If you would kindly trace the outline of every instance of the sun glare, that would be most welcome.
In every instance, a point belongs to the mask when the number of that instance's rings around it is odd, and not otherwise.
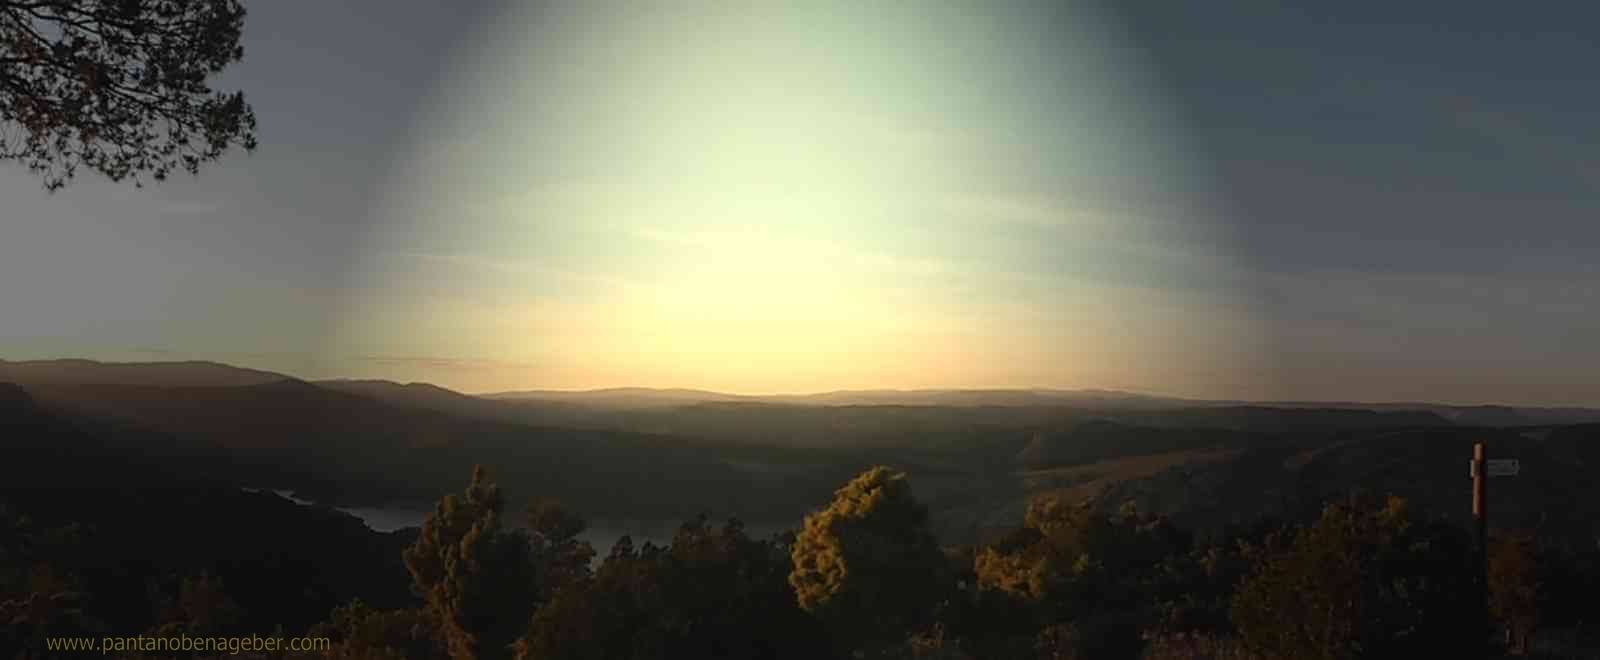
[[[1188,176],[1179,145],[1166,141],[1157,97],[1143,91],[1139,63],[1117,45],[1115,28],[1087,11],[1053,10],[993,17],[976,5],[891,10],[844,3],[764,4],[673,3],[670,10],[642,11],[598,3],[511,11],[486,27],[479,45],[462,52],[419,121],[412,157],[393,172],[375,224],[368,297],[345,322],[342,341],[432,353],[436,317],[377,304],[384,299],[435,299],[468,316],[452,326],[480,326],[469,352],[598,373],[671,374],[672,385],[756,388],[938,384],[950,378],[1016,385],[1064,385],[1119,360],[1104,350],[1125,338],[1037,328],[1040,323],[1078,325],[1106,314],[1105,306],[1076,304],[1085,288],[1109,292],[1161,274],[1166,241],[1207,228],[1207,198]],[[450,282],[471,282],[474,296],[493,299],[466,312]],[[1061,351],[1066,333],[1090,344]],[[974,362],[958,368],[933,363],[956,358]],[[521,319],[521,333],[508,330],[505,318]]]

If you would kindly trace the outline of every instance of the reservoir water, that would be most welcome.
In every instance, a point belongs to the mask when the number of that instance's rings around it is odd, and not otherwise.
[[[629,536],[636,549],[647,541],[657,545],[666,545],[683,521],[649,520],[590,520],[588,526],[579,538],[589,542],[597,554],[597,559],[603,558],[621,537]],[[378,532],[390,532],[409,527],[420,527],[430,511],[420,509],[397,507],[333,507],[337,510],[358,518],[369,528]],[[779,524],[759,524],[747,523],[745,532],[751,539],[765,539],[790,527]],[[316,502],[297,497],[290,490],[243,488],[248,492],[272,492],[283,498],[304,506],[317,506]],[[722,521],[712,520],[711,525],[719,526]]]

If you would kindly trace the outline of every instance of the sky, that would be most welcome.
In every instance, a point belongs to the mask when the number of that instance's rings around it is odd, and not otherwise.
[[[1600,129],[1600,93],[1591,68],[1600,58],[1600,9],[1463,2],[1345,3],[1210,2],[1030,3],[417,2],[246,2],[245,55],[218,83],[245,91],[259,118],[261,149],[142,190],[85,177],[52,196],[17,163],[0,164],[0,359],[83,357],[110,360],[213,360],[300,375],[426,381],[470,392],[652,385],[763,394],[869,388],[1037,387],[1104,388],[1208,398],[1600,405]]]

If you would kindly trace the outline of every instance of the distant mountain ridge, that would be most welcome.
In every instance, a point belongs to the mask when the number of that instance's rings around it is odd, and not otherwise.
[[[1033,406],[1069,403],[1092,403],[1114,405],[1143,406],[1181,403],[1182,399],[1173,399],[1120,391],[1092,389],[1077,390],[1033,389],[900,389],[845,390],[800,394],[744,395],[692,389],[661,389],[629,387],[577,391],[537,390],[490,393],[478,396],[500,400],[534,400],[635,407],[648,407],[689,403],[758,403],[804,405],[991,406]]]
[[[284,374],[206,361],[139,362],[104,362],[82,359],[63,359],[16,361],[0,360],[0,382],[12,382],[27,385],[136,385],[170,387],[221,387],[254,385],[297,379]]]
[[[816,406],[1070,407],[1128,411],[1176,410],[1202,408],[1356,410],[1429,413],[1456,425],[1505,427],[1600,423],[1600,408],[1446,404],[1421,402],[1348,402],[1210,400],[1181,398],[1105,389],[895,389],[843,390],[802,394],[748,395],[682,388],[619,387],[590,390],[532,390],[468,394],[427,383],[399,383],[378,379],[337,379],[308,382],[286,374],[207,361],[131,362],[104,362],[82,359],[11,361],[0,359],[0,382],[13,382],[27,387],[77,385],[133,385],[163,387],[235,387],[290,382],[374,398],[389,403],[499,419],[564,424],[588,419],[596,409],[656,410],[708,404],[738,404]]]
[[[721,511],[759,522],[792,522],[863,468],[887,463],[914,475],[942,534],[958,536],[1018,523],[1030,495],[1051,490],[1097,498],[1113,508],[1125,499],[1202,524],[1222,522],[1254,506],[1284,513],[1320,503],[1343,487],[1358,485],[1418,495],[1453,492],[1471,441],[1489,438],[1501,455],[1521,458],[1538,477],[1506,489],[1552,483],[1551,498],[1532,491],[1521,494],[1528,512],[1593,495],[1578,483],[1595,459],[1596,426],[1576,429],[1538,420],[1599,410],[1401,403],[1191,401],[1106,390],[871,390],[768,397],[679,389],[616,388],[591,392],[525,392],[499,397],[470,395],[426,383],[342,379],[314,381],[208,362],[120,363],[55,360],[0,364],[0,482],[48,484],[159,483],[170,478],[292,490],[306,499],[339,506],[411,506],[436,501],[476,465],[491,465],[508,492],[582,503],[584,514],[601,519],[679,520],[698,511]],[[1430,506],[1447,507],[1456,501],[1440,496]]]
[[[1172,397],[1105,389],[988,389],[842,390],[808,394],[742,395],[690,389],[659,389],[631,387],[573,391],[557,390],[533,390],[481,394],[476,396],[493,400],[529,402],[537,401],[601,407],[641,408],[668,407],[691,404],[730,403],[831,406],[1064,406],[1130,410],[1186,409],[1196,408],[1269,409],[1432,413],[1442,421],[1468,426],[1536,426],[1600,422],[1600,408],[1524,406],[1477,404],[1468,405],[1418,402],[1352,402],[1215,400]]]
[[[638,387],[622,387],[579,391],[535,390],[482,394],[482,398],[497,400],[533,400],[594,405],[605,405],[623,407],[652,407],[711,402],[764,402],[768,397],[728,394],[694,389],[672,388],[661,389]]]

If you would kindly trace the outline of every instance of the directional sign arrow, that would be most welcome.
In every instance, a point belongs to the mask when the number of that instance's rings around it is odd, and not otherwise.
[[[1490,459],[1485,462],[1485,470],[1486,476],[1494,477],[1503,476],[1518,476],[1520,469],[1520,463],[1518,459]],[[1469,461],[1469,477],[1476,477],[1476,461]]]
[[[1499,476],[1517,476],[1520,470],[1520,464],[1518,459],[1491,459],[1486,461],[1486,469],[1487,475],[1492,477]]]

